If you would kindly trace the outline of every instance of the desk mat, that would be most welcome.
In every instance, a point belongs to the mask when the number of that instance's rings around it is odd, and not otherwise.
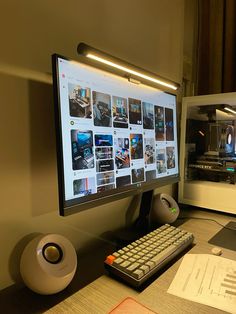
[[[230,221],[225,227],[231,228],[235,230],[231,230],[224,228],[223,228],[214,236],[208,241],[208,243],[219,246],[223,248],[229,249],[235,251],[236,251],[236,222]]]

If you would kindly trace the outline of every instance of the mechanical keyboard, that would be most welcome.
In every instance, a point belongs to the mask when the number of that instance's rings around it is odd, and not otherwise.
[[[194,238],[193,234],[176,227],[165,224],[121,249],[113,253],[107,257],[104,263],[106,269],[111,273],[135,287],[141,286],[145,281],[151,277],[166,264],[179,254],[193,242]]]

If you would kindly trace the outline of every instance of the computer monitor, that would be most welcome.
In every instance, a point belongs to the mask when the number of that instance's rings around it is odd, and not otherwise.
[[[82,63],[74,61],[58,55],[53,55],[53,82],[55,101],[56,130],[58,165],[59,200],[60,214],[67,215],[138,193],[152,190],[160,186],[177,182],[179,178],[176,109],[176,95],[142,84],[135,84],[122,77]]]

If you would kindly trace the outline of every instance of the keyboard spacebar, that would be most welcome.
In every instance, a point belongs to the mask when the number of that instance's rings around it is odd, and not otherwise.
[[[158,254],[150,259],[151,261],[155,263],[155,265],[157,265],[167,258],[169,256],[175,251],[176,251],[176,250],[178,246],[172,245],[171,245]]]

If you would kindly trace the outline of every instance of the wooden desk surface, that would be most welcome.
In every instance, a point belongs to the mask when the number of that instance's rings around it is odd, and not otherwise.
[[[163,273],[151,284],[141,292],[139,292],[105,275],[102,276],[93,282],[60,303],[45,312],[49,314],[58,313],[64,313],[99,314],[107,313],[124,299],[129,296],[134,298],[151,309],[161,314],[178,313],[199,313],[224,313],[223,311],[183,299],[167,293],[167,291],[181,262],[182,257]],[[195,246],[188,252],[195,253],[210,253],[213,246],[207,242],[221,229],[214,221],[190,219],[182,221],[181,228],[193,232],[195,237]],[[236,221],[236,218],[211,212],[197,211],[184,212],[184,215],[209,218],[214,219],[225,225],[230,221]],[[236,252],[227,249],[223,249],[223,257],[230,258],[236,261]]]

